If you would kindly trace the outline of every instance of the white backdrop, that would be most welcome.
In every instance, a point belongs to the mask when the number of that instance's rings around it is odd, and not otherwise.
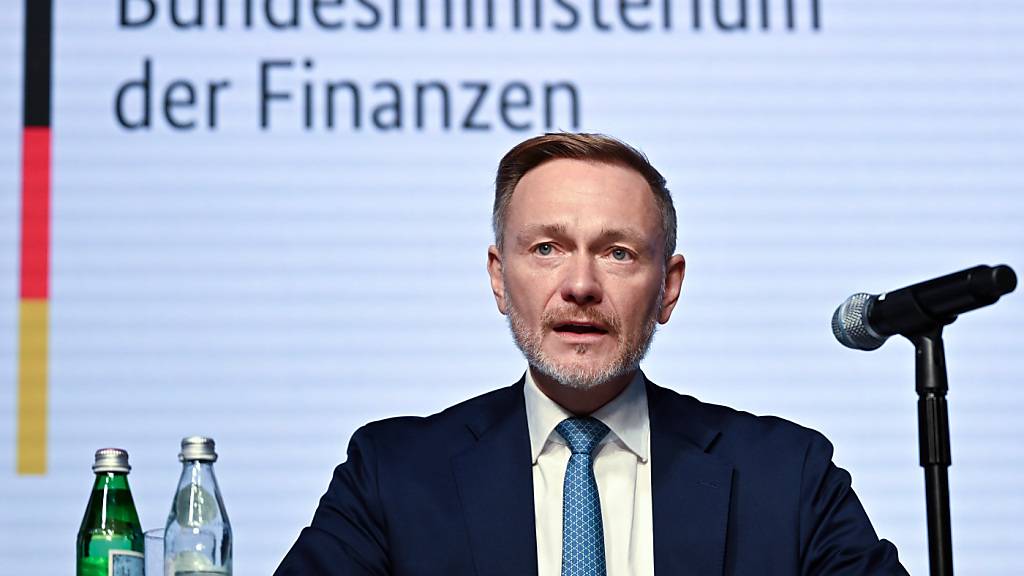
[[[163,525],[178,474],[177,443],[184,434],[211,434],[222,456],[216,467],[234,530],[236,574],[270,574],[310,517],[354,429],[369,420],[402,414],[425,414],[517,379],[525,367],[490,296],[484,268],[496,162],[515,142],[550,128],[607,132],[640,146],[668,178],[680,216],[680,248],[689,262],[684,294],[672,322],[661,330],[644,369],[654,381],[708,401],[786,417],[826,433],[881,535],[895,542],[905,565],[915,575],[927,572],[923,478],[918,464],[912,346],[900,339],[871,354],[844,350],[831,336],[828,322],[835,307],[853,291],[880,292],[981,263],[1024,266],[1024,4],[1006,0],[820,0],[818,29],[810,23],[810,1],[794,0],[795,26],[785,26],[785,1],[773,1],[767,30],[750,1],[748,30],[724,31],[713,20],[715,1],[698,1],[702,19],[694,31],[690,0],[669,0],[671,27],[662,25],[664,0],[628,12],[629,19],[653,23],[647,31],[629,30],[610,1],[596,3],[611,30],[596,27],[591,3],[578,2],[577,28],[563,31],[570,14],[548,1],[542,27],[516,30],[505,12],[490,30],[458,20],[446,31],[435,1],[425,29],[416,26],[416,2],[407,1],[399,29],[391,27],[390,2],[351,2],[329,13],[342,29],[318,27],[305,0],[299,29],[274,30],[258,17],[250,29],[241,24],[242,1],[230,2],[225,28],[214,27],[216,2],[205,2],[205,29],[172,28],[167,0],[159,1],[153,24],[133,30],[118,26],[118,2],[58,2],[55,7],[49,441],[48,471],[41,477],[15,474],[23,5],[12,1],[0,14],[0,420],[0,574],[49,575],[73,571],[75,536],[87,499],[93,450],[110,445],[128,448],[134,468],[130,480],[145,529]],[[1024,299],[1017,293],[961,319],[946,331],[954,466],[950,472],[956,566],[965,574],[1017,574],[1024,512],[1024,393],[1019,386],[1024,360]],[[152,63],[152,127],[128,131],[115,118],[118,86],[140,77],[146,57]],[[163,90],[177,78],[196,84],[196,109],[176,108],[177,119],[196,119],[194,129],[173,129],[162,115]],[[353,128],[349,93],[339,89],[334,129],[326,127],[323,84],[349,80],[361,90],[361,124]],[[429,93],[422,129],[416,126],[416,84],[436,81],[451,89],[452,125],[443,130],[436,90]],[[273,68],[269,86],[294,98],[270,102],[270,127],[260,126],[260,62],[292,59],[294,69]],[[466,83],[489,85],[476,119],[489,129],[465,129],[463,121],[476,93]],[[393,89],[373,87],[391,81],[402,94],[401,128],[386,130],[373,122],[388,123]],[[228,80],[218,98],[216,128],[208,128],[208,83]],[[574,125],[568,89],[552,90],[551,126],[545,124],[545,86],[573,86],[578,118]],[[314,86],[313,127],[303,128],[304,81]],[[739,0],[721,1],[723,20],[736,22]],[[130,89],[124,113],[137,119],[141,97]],[[359,30],[373,14],[368,4],[382,11],[378,28]],[[291,2],[269,0],[275,14],[286,14]],[[500,95],[505,92],[512,127],[501,117]],[[145,0],[128,0],[131,10],[145,10]]]

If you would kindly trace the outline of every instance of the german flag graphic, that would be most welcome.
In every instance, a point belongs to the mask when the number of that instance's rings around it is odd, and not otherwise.
[[[18,474],[45,474],[47,461],[47,417],[49,302],[51,171],[52,0],[25,0],[25,35],[23,107],[20,263],[20,284],[16,468]]]

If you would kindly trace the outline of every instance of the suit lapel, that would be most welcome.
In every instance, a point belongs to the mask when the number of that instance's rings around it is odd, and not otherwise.
[[[477,439],[475,445],[452,459],[452,465],[467,526],[471,551],[478,576],[503,575],[528,575],[537,573],[536,538],[530,445],[521,381],[490,408],[476,415],[467,425]]]
[[[718,435],[718,431],[705,425],[700,416],[696,401],[648,383],[648,399],[651,429],[652,471],[652,490],[655,572],[659,575],[721,576],[724,570],[725,550],[733,467],[707,452]]]

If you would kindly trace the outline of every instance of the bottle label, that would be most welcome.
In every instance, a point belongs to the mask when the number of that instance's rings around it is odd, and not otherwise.
[[[109,550],[108,576],[144,576],[144,555],[138,552],[126,550]]]

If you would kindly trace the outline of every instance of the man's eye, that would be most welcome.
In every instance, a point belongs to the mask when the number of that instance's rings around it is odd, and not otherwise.
[[[630,259],[631,255],[627,250],[620,248],[616,248],[611,251],[611,255],[615,260],[620,261],[626,261]]]
[[[542,256],[546,256],[550,255],[553,251],[553,246],[547,243],[542,243],[535,248],[536,253]]]

